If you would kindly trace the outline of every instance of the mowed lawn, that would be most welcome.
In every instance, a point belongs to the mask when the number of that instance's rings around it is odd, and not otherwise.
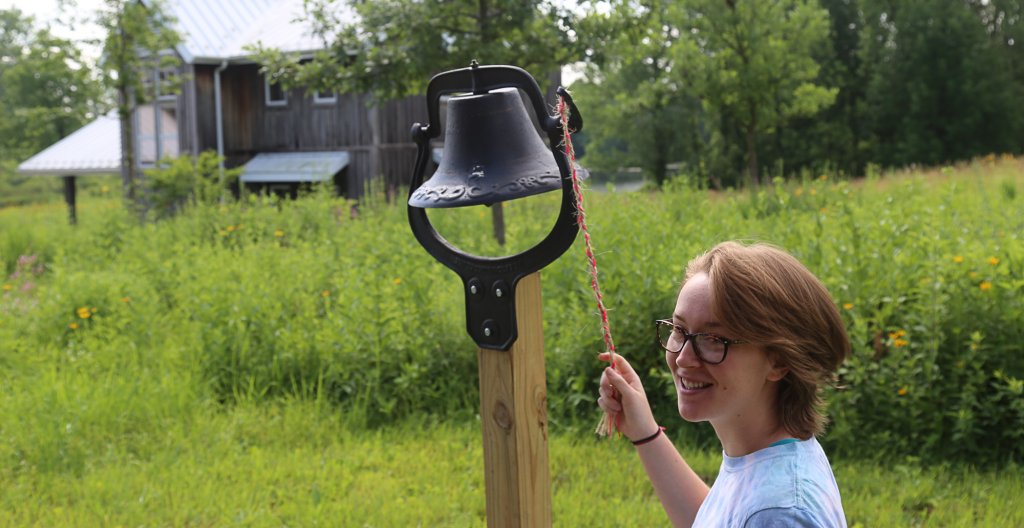
[[[6,526],[486,526],[481,435],[478,423],[408,423],[371,430],[347,426],[342,412],[304,401],[206,411],[148,434],[159,439],[144,457],[132,453],[131,445],[123,445],[95,455],[77,472],[20,471],[9,466],[0,485],[0,520]],[[1024,526],[1024,471],[1015,466],[980,472],[961,466],[922,467],[914,461],[897,464],[833,459],[850,526]],[[554,526],[664,526],[668,523],[630,445],[622,438],[598,439],[589,434],[558,430],[551,437],[549,447]],[[720,459],[718,452],[681,448],[701,477],[714,479]]]

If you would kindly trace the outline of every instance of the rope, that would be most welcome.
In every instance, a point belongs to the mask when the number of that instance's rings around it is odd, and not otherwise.
[[[566,156],[569,162],[574,192],[576,200],[577,222],[584,236],[586,254],[589,264],[591,280],[591,287],[594,293],[601,318],[604,343],[606,352],[610,353],[610,366],[615,367],[616,352],[614,342],[612,338],[607,310],[604,304],[599,282],[597,261],[592,247],[591,238],[585,218],[585,211],[583,203],[583,197],[576,168],[574,149],[570,137],[571,131],[568,126],[569,118],[569,109],[564,98],[560,96],[556,111],[560,116],[563,133],[563,143]],[[606,415],[599,423],[595,432],[600,435],[609,435],[618,430],[617,423],[613,423],[611,417]]]

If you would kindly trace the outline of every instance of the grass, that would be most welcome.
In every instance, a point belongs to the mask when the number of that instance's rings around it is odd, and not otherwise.
[[[157,443],[144,453],[134,452],[126,439],[95,447],[79,474],[7,468],[0,489],[0,523],[12,526],[485,526],[486,518],[479,424],[406,422],[374,430],[351,425],[343,414],[312,402],[292,401],[255,405],[241,405],[226,411],[215,408],[194,411],[186,428],[176,419],[139,432],[142,441]],[[921,467],[912,462],[892,466],[854,460],[832,460],[851,526],[1019,526],[1024,523],[1022,471],[1017,466],[984,473],[964,467]],[[668,523],[631,447],[620,439],[604,440],[563,431],[552,435],[549,446],[554,525],[559,526],[656,526]],[[720,460],[718,453],[683,448],[684,454],[702,478],[714,479]]]
[[[474,345],[465,334],[464,307],[458,280],[413,243],[402,208],[366,203],[354,219],[347,203],[319,196],[282,204],[257,200],[196,209],[176,218],[139,226],[110,196],[83,194],[76,227],[68,226],[61,201],[0,209],[0,476],[0,526],[482,526],[485,508]],[[833,426],[822,442],[832,458],[851,526],[1024,526],[1024,473],[1019,464],[1024,431],[1024,372],[1020,344],[1024,338],[1024,259],[1021,161],[1010,158],[850,183],[814,178],[745,194],[671,187],[662,193],[588,194],[588,211],[617,343],[644,375],[657,412],[700,475],[713,480],[720,459],[706,426],[683,426],[675,415],[659,352],[652,350],[649,321],[670,309],[679,274],[688,257],[724,238],[768,239],[791,250],[821,276],[843,310],[856,349],[843,374],[847,389],[830,395]],[[543,272],[553,514],[557,526],[664,526],[664,515],[628,444],[595,440],[587,431],[596,413],[592,395],[599,367],[590,352],[603,347],[581,248],[575,247]],[[553,214],[550,196],[507,205],[509,246],[494,247],[487,208],[437,212],[431,216],[442,232],[467,249],[487,255],[529,246],[545,234]]]

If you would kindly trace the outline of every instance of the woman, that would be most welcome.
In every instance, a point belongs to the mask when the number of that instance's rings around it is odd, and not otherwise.
[[[823,432],[825,421],[821,391],[851,349],[841,317],[824,285],[797,260],[777,248],[761,244],[748,246],[726,241],[689,263],[671,320],[657,321],[657,330],[675,386],[679,413],[687,422],[710,421],[723,447],[723,460],[718,478],[710,489],[685,462],[653,417],[639,376],[621,356],[601,376],[599,404],[622,433],[632,441],[664,509],[675,526],[846,526],[840,495],[827,458],[815,437]],[[612,359],[607,353],[600,355],[604,361]]]

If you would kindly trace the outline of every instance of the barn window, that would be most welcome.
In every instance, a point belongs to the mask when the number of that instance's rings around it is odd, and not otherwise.
[[[144,167],[154,166],[161,158],[177,157],[180,153],[177,104],[178,86],[175,67],[159,67],[154,69],[143,80],[147,90],[152,90],[152,102],[137,106],[132,117],[134,121],[135,147],[138,165]]]
[[[267,106],[283,106],[287,105],[287,94],[283,86],[278,83],[272,83],[267,79],[265,77],[265,101]]]
[[[323,92],[319,90],[315,90],[313,97],[314,103],[319,104],[335,104],[337,101],[337,95],[334,91],[328,92]]]

